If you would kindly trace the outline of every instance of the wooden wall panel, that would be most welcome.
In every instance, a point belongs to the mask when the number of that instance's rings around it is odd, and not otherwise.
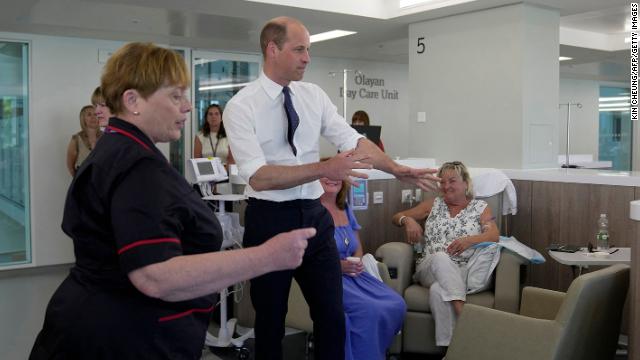
[[[597,230],[597,219],[601,213],[606,213],[609,221],[609,231],[611,244],[621,247],[630,247],[635,233],[635,222],[629,218],[629,202],[633,200],[635,196],[635,187],[595,185],[590,185],[590,212],[589,217],[596,220],[590,221],[591,228],[592,240],[595,246],[595,234]]]
[[[519,181],[515,181],[518,198],[519,213],[511,219],[510,232],[522,242],[540,252],[548,260],[546,264],[530,266],[527,284],[565,292],[573,279],[573,275],[569,267],[560,265],[551,260],[546,249],[551,243],[570,244],[585,246],[590,242],[595,245],[595,234],[597,230],[597,220],[600,213],[608,213],[612,243],[617,246],[630,246],[637,230],[629,218],[628,202],[633,199],[637,190],[633,187],[564,183]],[[529,215],[526,204],[529,200],[531,205]]]
[[[531,243],[529,246],[541,253],[548,260],[545,264],[533,265],[529,267],[529,275],[527,281],[529,285],[554,289],[558,288],[557,275],[560,270],[557,262],[549,261],[546,249],[551,242],[558,242],[558,235],[560,231],[561,220],[560,215],[561,184],[549,182],[533,182],[531,191],[532,201]]]
[[[589,242],[594,243],[597,218],[590,215],[590,185],[586,184],[559,183],[560,191],[559,204],[554,205],[560,207],[560,217],[559,232],[556,238],[549,239],[549,244],[554,243],[569,244],[586,247]],[[574,278],[573,270],[568,266],[558,264],[558,271],[555,275],[555,285],[554,290],[566,291],[570,285]],[[549,253],[545,248],[545,256]],[[555,262],[549,256],[549,261]]]
[[[531,246],[532,242],[531,226],[532,222],[532,198],[531,194],[532,188],[532,182],[516,180],[513,183],[516,190],[517,198],[517,206],[518,210],[516,215],[507,216],[507,233],[506,235],[514,237],[527,246]]]

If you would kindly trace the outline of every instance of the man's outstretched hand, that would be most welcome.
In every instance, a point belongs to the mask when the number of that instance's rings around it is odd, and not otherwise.
[[[393,172],[394,176],[401,181],[413,184],[425,191],[436,192],[438,189],[438,183],[441,179],[434,175],[439,169],[431,169],[427,168],[423,169],[419,169],[397,164]]]

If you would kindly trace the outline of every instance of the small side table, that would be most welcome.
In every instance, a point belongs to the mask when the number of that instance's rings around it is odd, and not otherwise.
[[[587,253],[584,247],[579,251],[572,253],[553,251],[549,250],[548,253],[550,257],[561,264],[572,266],[574,277],[576,277],[580,275],[583,268],[587,268],[590,266],[604,266],[618,264],[631,264],[631,248],[627,247],[622,247],[620,248],[612,248],[608,249],[609,254],[617,249],[617,251],[605,257],[594,256],[593,253]]]

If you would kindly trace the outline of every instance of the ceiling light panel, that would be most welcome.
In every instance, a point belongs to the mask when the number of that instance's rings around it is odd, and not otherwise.
[[[339,30],[333,30],[327,32],[315,34],[310,36],[310,41],[311,43],[323,41],[355,34],[358,33],[353,31]]]

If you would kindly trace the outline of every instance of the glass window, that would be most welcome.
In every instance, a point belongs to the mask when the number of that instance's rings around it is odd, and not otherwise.
[[[28,54],[29,48],[28,43],[4,41],[0,40],[0,266],[31,262],[30,244],[29,189],[28,119]]]
[[[206,52],[194,52],[192,73],[194,77],[194,86],[193,121],[192,128],[194,137],[204,124],[205,118],[205,111],[210,104],[218,104],[224,109],[227,102],[242,88],[259,77],[260,60],[258,56],[249,55],[217,54]]]
[[[630,118],[630,105],[629,88],[607,87],[600,87],[599,116],[599,161],[612,161],[612,169],[626,171],[630,171],[632,166],[632,122]]]

